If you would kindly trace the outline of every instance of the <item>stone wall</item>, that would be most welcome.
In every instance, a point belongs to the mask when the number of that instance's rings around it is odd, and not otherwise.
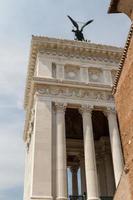
[[[123,173],[120,181],[120,184],[119,184],[114,197],[114,200],[131,200],[131,196],[129,183],[128,178],[129,178],[127,173],[126,175],[124,171]]]
[[[117,87],[115,95],[116,109],[117,109],[118,117],[120,125],[120,128],[122,143],[124,153],[125,163],[125,170],[128,175],[128,177],[126,178],[121,182],[117,192],[116,198],[114,198],[118,200],[123,198],[118,198],[119,190],[121,194],[122,190],[128,197],[128,191],[126,191],[125,183],[126,183],[128,178],[132,197],[130,198],[133,199],[133,38],[132,36],[130,43],[125,61],[121,74]],[[127,196],[126,199],[127,200]]]

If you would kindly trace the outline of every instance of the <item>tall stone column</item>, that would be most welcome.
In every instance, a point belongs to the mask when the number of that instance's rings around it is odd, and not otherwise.
[[[80,162],[80,168],[81,182],[81,191],[83,195],[85,191],[86,194],[86,186],[85,173],[85,166],[84,157],[81,157]]]
[[[106,179],[105,168],[104,161],[103,157],[102,152],[99,152],[97,159],[98,159],[97,163],[97,167],[99,182],[99,190],[100,196],[107,196],[107,186]]]
[[[111,108],[108,108],[107,111],[108,122],[109,126],[109,130],[111,146],[112,154],[113,164],[114,170],[115,180],[116,188],[118,184],[123,170],[124,165],[123,162],[123,158],[120,139],[118,128],[116,116],[115,109]]]
[[[66,158],[66,145],[65,128],[65,111],[66,105],[59,103],[57,103],[55,104],[56,108],[56,121],[57,125],[56,136],[56,171],[56,199],[59,200],[66,200],[67,198],[67,175]]]
[[[112,163],[111,156],[108,152],[104,154],[106,155],[104,157],[105,167],[105,172],[106,178],[107,188],[107,192],[108,196],[113,196],[115,191],[115,184],[114,175]]]
[[[72,194],[74,195],[78,195],[78,180],[77,176],[78,168],[80,167],[76,166],[73,166],[69,169],[71,169],[72,177]]]
[[[99,200],[98,184],[97,173],[96,164],[95,153],[94,142],[92,126],[91,111],[93,110],[88,106],[82,106],[80,110],[82,114],[83,118],[83,127],[84,141],[84,145],[85,163],[85,168],[86,178],[87,196],[87,200]]]

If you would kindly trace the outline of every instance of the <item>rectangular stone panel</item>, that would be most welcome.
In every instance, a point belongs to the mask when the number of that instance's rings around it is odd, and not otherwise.
[[[38,98],[36,102],[35,109],[35,120],[34,125],[35,123],[34,138],[34,157],[33,161],[32,188],[32,197],[36,197],[38,196],[44,198],[50,199],[52,195],[52,155],[51,157],[52,151],[51,139],[52,125],[52,119],[51,102],[47,101],[41,100]]]

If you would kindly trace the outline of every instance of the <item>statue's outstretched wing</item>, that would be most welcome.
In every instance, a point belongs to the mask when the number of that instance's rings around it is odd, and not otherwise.
[[[84,24],[81,28],[81,30],[82,32],[85,27],[86,26],[94,21],[95,20],[90,20]]]
[[[76,21],[75,21],[68,15],[67,15],[70,20],[74,26],[78,29],[79,27]]]

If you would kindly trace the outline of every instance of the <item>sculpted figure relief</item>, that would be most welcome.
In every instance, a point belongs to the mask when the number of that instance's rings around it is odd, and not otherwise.
[[[75,40],[84,41],[85,41],[84,35],[83,34],[83,30],[86,26],[94,21],[95,20],[90,20],[85,23],[81,28],[80,30],[79,27],[78,23],[74,20],[68,15],[68,17],[76,29],[72,29],[72,32],[76,33],[75,34]]]

